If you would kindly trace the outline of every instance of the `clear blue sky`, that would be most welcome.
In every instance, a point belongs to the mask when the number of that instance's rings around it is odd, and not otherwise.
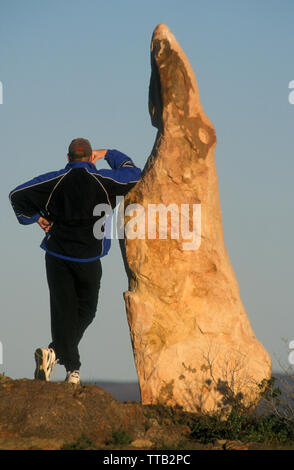
[[[48,345],[50,338],[49,299],[44,267],[44,253],[39,247],[43,234],[37,224],[27,227],[19,225],[8,202],[8,192],[19,184],[37,175],[65,167],[68,143],[77,136],[87,137],[96,148],[116,148],[130,155],[142,168],[151,151],[156,132],[151,126],[148,110],[148,90],[150,74],[149,48],[153,30],[159,22],[167,24],[186,53],[196,74],[203,106],[217,132],[216,160],[226,245],[239,282],[242,299],[255,332],[272,356],[275,370],[280,370],[275,357],[287,364],[287,348],[282,339],[294,340],[293,264],[293,182],[294,106],[288,102],[288,84],[294,77],[293,52],[293,29],[294,3],[290,0],[182,0],[139,1],[125,0],[0,0],[0,80],[3,84],[3,102],[0,106],[1,168],[1,302],[0,335],[4,351],[4,362],[0,370],[13,378],[32,377],[34,368],[33,352],[36,347]],[[127,289],[127,282],[117,242],[113,242],[110,254],[103,259],[103,279],[96,319],[87,331],[80,347],[83,378],[126,381],[137,380],[122,292]],[[58,368],[57,378],[64,379],[64,368]]]

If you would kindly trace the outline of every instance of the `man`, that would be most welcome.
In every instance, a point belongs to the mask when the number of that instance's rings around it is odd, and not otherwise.
[[[46,271],[50,297],[51,327],[52,341],[47,348],[38,348],[35,352],[36,369],[34,375],[36,379],[49,381],[52,370],[57,362],[65,366],[67,382],[78,384],[81,380],[79,371],[81,365],[78,346],[83,334],[95,317],[102,273],[101,258],[107,254],[110,248],[110,241],[105,231],[105,215],[95,215],[94,207],[98,204],[107,204],[111,211],[116,206],[116,195],[124,196],[140,179],[141,171],[128,156],[116,150],[93,150],[89,141],[83,138],[73,139],[69,147],[67,156],[68,162],[64,169],[39,176],[15,188],[9,195],[11,203],[19,223],[26,225],[37,222],[46,234],[40,246],[45,250]],[[97,169],[94,162],[104,157],[112,169]],[[95,237],[94,225],[99,219],[103,230],[102,237]]]

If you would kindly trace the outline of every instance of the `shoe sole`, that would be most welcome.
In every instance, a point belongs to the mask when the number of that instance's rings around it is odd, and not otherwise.
[[[38,348],[35,352],[34,357],[35,355],[36,367],[34,377],[37,380],[48,381],[46,377],[46,374],[44,369],[43,368],[43,352],[41,348]]]

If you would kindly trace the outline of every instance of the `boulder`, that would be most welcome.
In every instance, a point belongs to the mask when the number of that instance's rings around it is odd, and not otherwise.
[[[260,390],[258,384],[271,377],[271,358],[254,333],[240,297],[239,286],[225,247],[214,152],[216,144],[215,129],[202,108],[195,76],[186,56],[168,27],[161,23],[154,31],[151,44],[151,76],[149,92],[149,109],[152,123],[158,130],[154,146],[143,170],[142,178],[126,196],[124,202],[124,219],[125,237],[120,242],[129,282],[128,291],[124,292],[124,296],[142,402],[146,404],[161,403],[170,406],[181,406],[186,411],[213,411],[224,408],[234,401],[248,406],[258,400]],[[155,220],[154,210],[160,213]]]

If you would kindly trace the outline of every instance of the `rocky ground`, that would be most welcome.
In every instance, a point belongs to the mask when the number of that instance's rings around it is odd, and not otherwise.
[[[75,386],[64,382],[45,382],[27,379],[14,380],[0,375],[0,449],[39,449],[48,450],[71,449],[212,449],[239,450],[271,448],[260,444],[221,440],[205,445],[194,441],[190,436],[191,432],[189,414],[163,407],[142,405],[137,402],[119,402],[110,394],[96,385]]]

